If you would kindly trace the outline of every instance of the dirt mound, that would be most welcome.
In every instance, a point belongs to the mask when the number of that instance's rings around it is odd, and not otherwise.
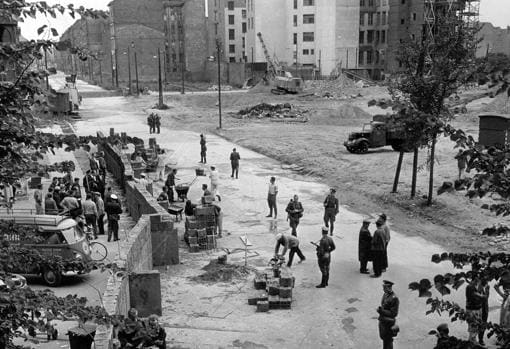
[[[235,117],[243,119],[245,118],[254,119],[272,118],[275,119],[290,119],[299,120],[305,122],[308,120],[304,114],[308,113],[308,110],[302,110],[293,106],[289,103],[279,104],[275,104],[261,103],[254,106],[246,108],[241,110],[237,113],[231,114]]]
[[[221,264],[216,260],[212,260],[209,264],[202,268],[206,272],[202,274],[197,276],[191,277],[191,280],[202,283],[230,282],[235,279],[245,279],[252,273],[253,269],[243,266],[236,265],[230,264]]]
[[[341,74],[338,78],[330,80],[314,80],[306,81],[305,84],[304,93],[312,93],[319,97],[326,98],[341,98],[350,97],[353,95],[358,95],[361,89],[354,81]]]

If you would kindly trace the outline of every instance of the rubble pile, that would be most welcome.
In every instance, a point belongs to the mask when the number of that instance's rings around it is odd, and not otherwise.
[[[309,110],[302,110],[298,108],[294,107],[289,103],[279,104],[274,104],[262,103],[251,107],[240,110],[238,113],[234,114],[234,117],[240,118],[259,119],[270,118],[276,121],[288,119],[291,119],[296,122],[305,122],[309,120],[305,115]]]
[[[244,266],[223,263],[218,260],[211,260],[209,264],[202,268],[206,272],[202,274],[197,276],[191,277],[191,280],[202,283],[231,282],[235,279],[245,279],[251,273],[250,269]]]
[[[338,78],[330,80],[312,80],[306,81],[304,92],[304,95],[311,94],[317,97],[329,99],[346,99],[359,97],[360,95],[359,91],[363,86],[362,82],[355,82],[341,74]]]

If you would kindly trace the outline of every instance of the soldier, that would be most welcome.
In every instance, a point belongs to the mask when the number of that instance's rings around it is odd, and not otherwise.
[[[155,114],[154,119],[154,123],[155,127],[154,132],[158,134],[160,134],[161,119],[159,115],[157,114]]]
[[[289,259],[287,265],[290,268],[292,265],[293,259],[296,252],[301,260],[297,263],[300,263],[306,260],[305,256],[304,256],[299,247],[299,241],[296,237],[292,236],[288,236],[282,233],[278,233],[275,237],[276,241],[275,252],[275,259],[278,255],[280,245],[283,246],[283,250],[281,256],[285,256],[287,250],[290,250],[289,255]]]
[[[317,246],[317,250],[318,264],[322,274],[322,279],[320,284],[315,287],[318,288],[324,288],[328,286],[329,276],[329,272],[331,257],[330,255],[332,251],[334,251],[336,247],[332,238],[328,236],[328,228],[323,226],[322,231],[322,237]]]
[[[233,148],[233,150],[231,154],[230,155],[231,166],[232,172],[231,177],[233,178],[235,173],[235,178],[238,179],[239,165],[240,156],[238,152],[237,153],[236,148]]]
[[[374,275],[371,277],[380,277],[382,272],[382,268],[384,261],[384,253],[386,244],[385,243],[383,224],[382,220],[378,219],[376,222],[376,226],[377,228],[372,239],[371,244],[371,252],[372,256],[373,268]]]
[[[360,264],[360,273],[365,274],[370,274],[367,268],[367,264],[370,259],[372,237],[370,232],[368,228],[371,223],[369,219],[364,219],[359,234],[358,252],[358,256]]]
[[[382,266],[382,271],[385,273],[388,267],[388,261],[387,248],[389,244],[389,242],[391,238],[390,234],[390,230],[387,224],[387,217],[385,213],[383,213],[379,216],[378,221],[379,219],[382,223],[383,234],[385,243],[384,253],[383,257]]]
[[[206,160],[206,153],[207,151],[206,142],[205,138],[203,134],[202,135],[201,133],[200,138],[201,154],[200,152],[201,158],[200,163],[207,163]]]
[[[288,214],[288,218],[290,226],[292,229],[292,235],[297,236],[297,226],[299,225],[299,221],[300,219],[303,215],[303,210],[304,212],[302,205],[298,200],[298,196],[294,194],[293,200],[292,198],[287,206],[286,211]]]
[[[151,135],[155,130],[155,121],[154,114],[152,113],[148,116],[147,121],[148,126],[149,124],[149,131]]]
[[[398,314],[399,306],[399,299],[392,290],[393,282],[384,279],[383,284],[383,288],[384,294],[381,301],[381,306],[377,308],[377,312],[379,315],[378,319],[379,323],[379,335],[383,342],[383,349],[393,349],[393,337],[395,337],[398,332],[398,328],[396,325],[396,318]]]
[[[330,194],[326,198],[324,202],[324,206],[325,210],[324,215],[324,220],[325,226],[330,228],[330,235],[332,236],[333,234],[335,218],[339,211],[339,204],[338,200],[335,196],[336,191],[334,188],[330,188]]]

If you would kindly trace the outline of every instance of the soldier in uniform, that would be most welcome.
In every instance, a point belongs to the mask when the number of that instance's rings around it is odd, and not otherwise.
[[[297,195],[294,195],[293,199],[291,199],[287,206],[286,211],[288,215],[289,224],[292,230],[292,234],[293,236],[297,236],[297,227],[299,224],[300,219],[303,215],[303,211],[304,211],[303,207]]]
[[[335,218],[339,211],[339,204],[338,200],[335,196],[336,191],[334,188],[330,188],[330,194],[326,198],[324,202],[324,206],[325,210],[324,215],[324,220],[325,226],[330,228],[330,235],[332,236],[333,234]]]
[[[318,263],[322,276],[321,284],[317,285],[316,288],[324,288],[328,286],[329,276],[329,272],[331,257],[331,252],[335,250],[336,247],[332,238],[328,236],[328,227],[322,227],[322,237],[317,246],[317,251]]]
[[[371,249],[372,237],[370,232],[368,228],[371,222],[368,218],[363,220],[362,226],[359,233],[358,250],[358,257],[360,264],[360,273],[365,274],[369,274],[367,267],[368,262],[371,258]]]
[[[200,142],[201,150],[200,154],[201,158],[200,163],[207,163],[206,159],[206,155],[207,149],[205,137],[202,133],[200,136]]]
[[[384,294],[381,301],[381,306],[377,308],[379,327],[379,335],[383,342],[383,349],[393,349],[393,337],[395,337],[398,332],[398,328],[396,325],[396,319],[399,309],[399,299],[392,290],[393,282],[384,279],[383,284],[383,288]]]

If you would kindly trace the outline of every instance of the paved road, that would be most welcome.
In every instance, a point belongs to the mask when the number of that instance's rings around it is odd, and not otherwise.
[[[230,179],[228,155],[235,145],[213,135],[208,135],[208,161],[217,166],[220,173],[220,191],[223,197],[224,227],[230,235],[220,241],[221,247],[239,247],[239,237],[247,234],[260,258],[249,262],[260,267],[272,255],[274,230],[288,230],[283,212],[285,205],[293,194],[298,194],[305,208],[305,214],[297,231],[308,261],[293,268],[297,283],[294,295],[295,303],[292,310],[253,315],[253,310],[231,293],[219,303],[214,302],[214,287],[202,289],[185,278],[185,266],[178,266],[169,272],[169,277],[162,275],[164,294],[165,313],[162,320],[166,324],[168,336],[175,343],[196,348],[232,347],[236,341],[258,343],[255,347],[312,348],[374,348],[380,345],[377,332],[376,310],[382,295],[381,279],[374,279],[360,274],[357,259],[357,237],[362,217],[345,207],[340,210],[335,237],[337,249],[332,256],[330,287],[318,291],[315,287],[320,279],[315,259],[315,249],[307,242],[319,240],[323,214],[322,202],[329,188],[325,185],[282,169],[278,162],[238,146],[242,160],[239,180]],[[409,282],[450,270],[447,265],[430,264],[430,254],[443,252],[442,248],[419,238],[411,238],[393,231],[389,252],[390,267],[384,277],[395,282],[395,290],[402,301],[398,321],[402,331],[397,340],[397,348],[431,348],[434,340],[426,333],[446,319],[424,315],[426,308],[423,300],[407,290]],[[146,115],[130,108],[129,99],[118,97],[85,99],[81,112],[83,119],[74,124],[78,135],[94,134],[98,129],[107,133],[111,127],[148,141],[149,136],[145,123]],[[199,159],[199,133],[163,129],[161,135],[153,135],[161,146],[174,150],[179,169],[179,177],[186,181],[192,178]],[[267,219],[266,194],[268,178],[273,175],[278,177],[280,218],[276,221]],[[190,198],[197,199],[200,195],[199,184],[207,182],[207,178],[201,177],[190,190]],[[490,319],[497,320],[498,299],[492,295]],[[465,337],[465,324],[453,324],[452,333]],[[183,253],[183,264],[198,265],[197,258]],[[464,305],[463,291],[450,298]],[[222,315],[214,317],[210,315],[220,310]],[[341,187],[338,197],[342,200]],[[210,316],[198,316],[204,312]]]

